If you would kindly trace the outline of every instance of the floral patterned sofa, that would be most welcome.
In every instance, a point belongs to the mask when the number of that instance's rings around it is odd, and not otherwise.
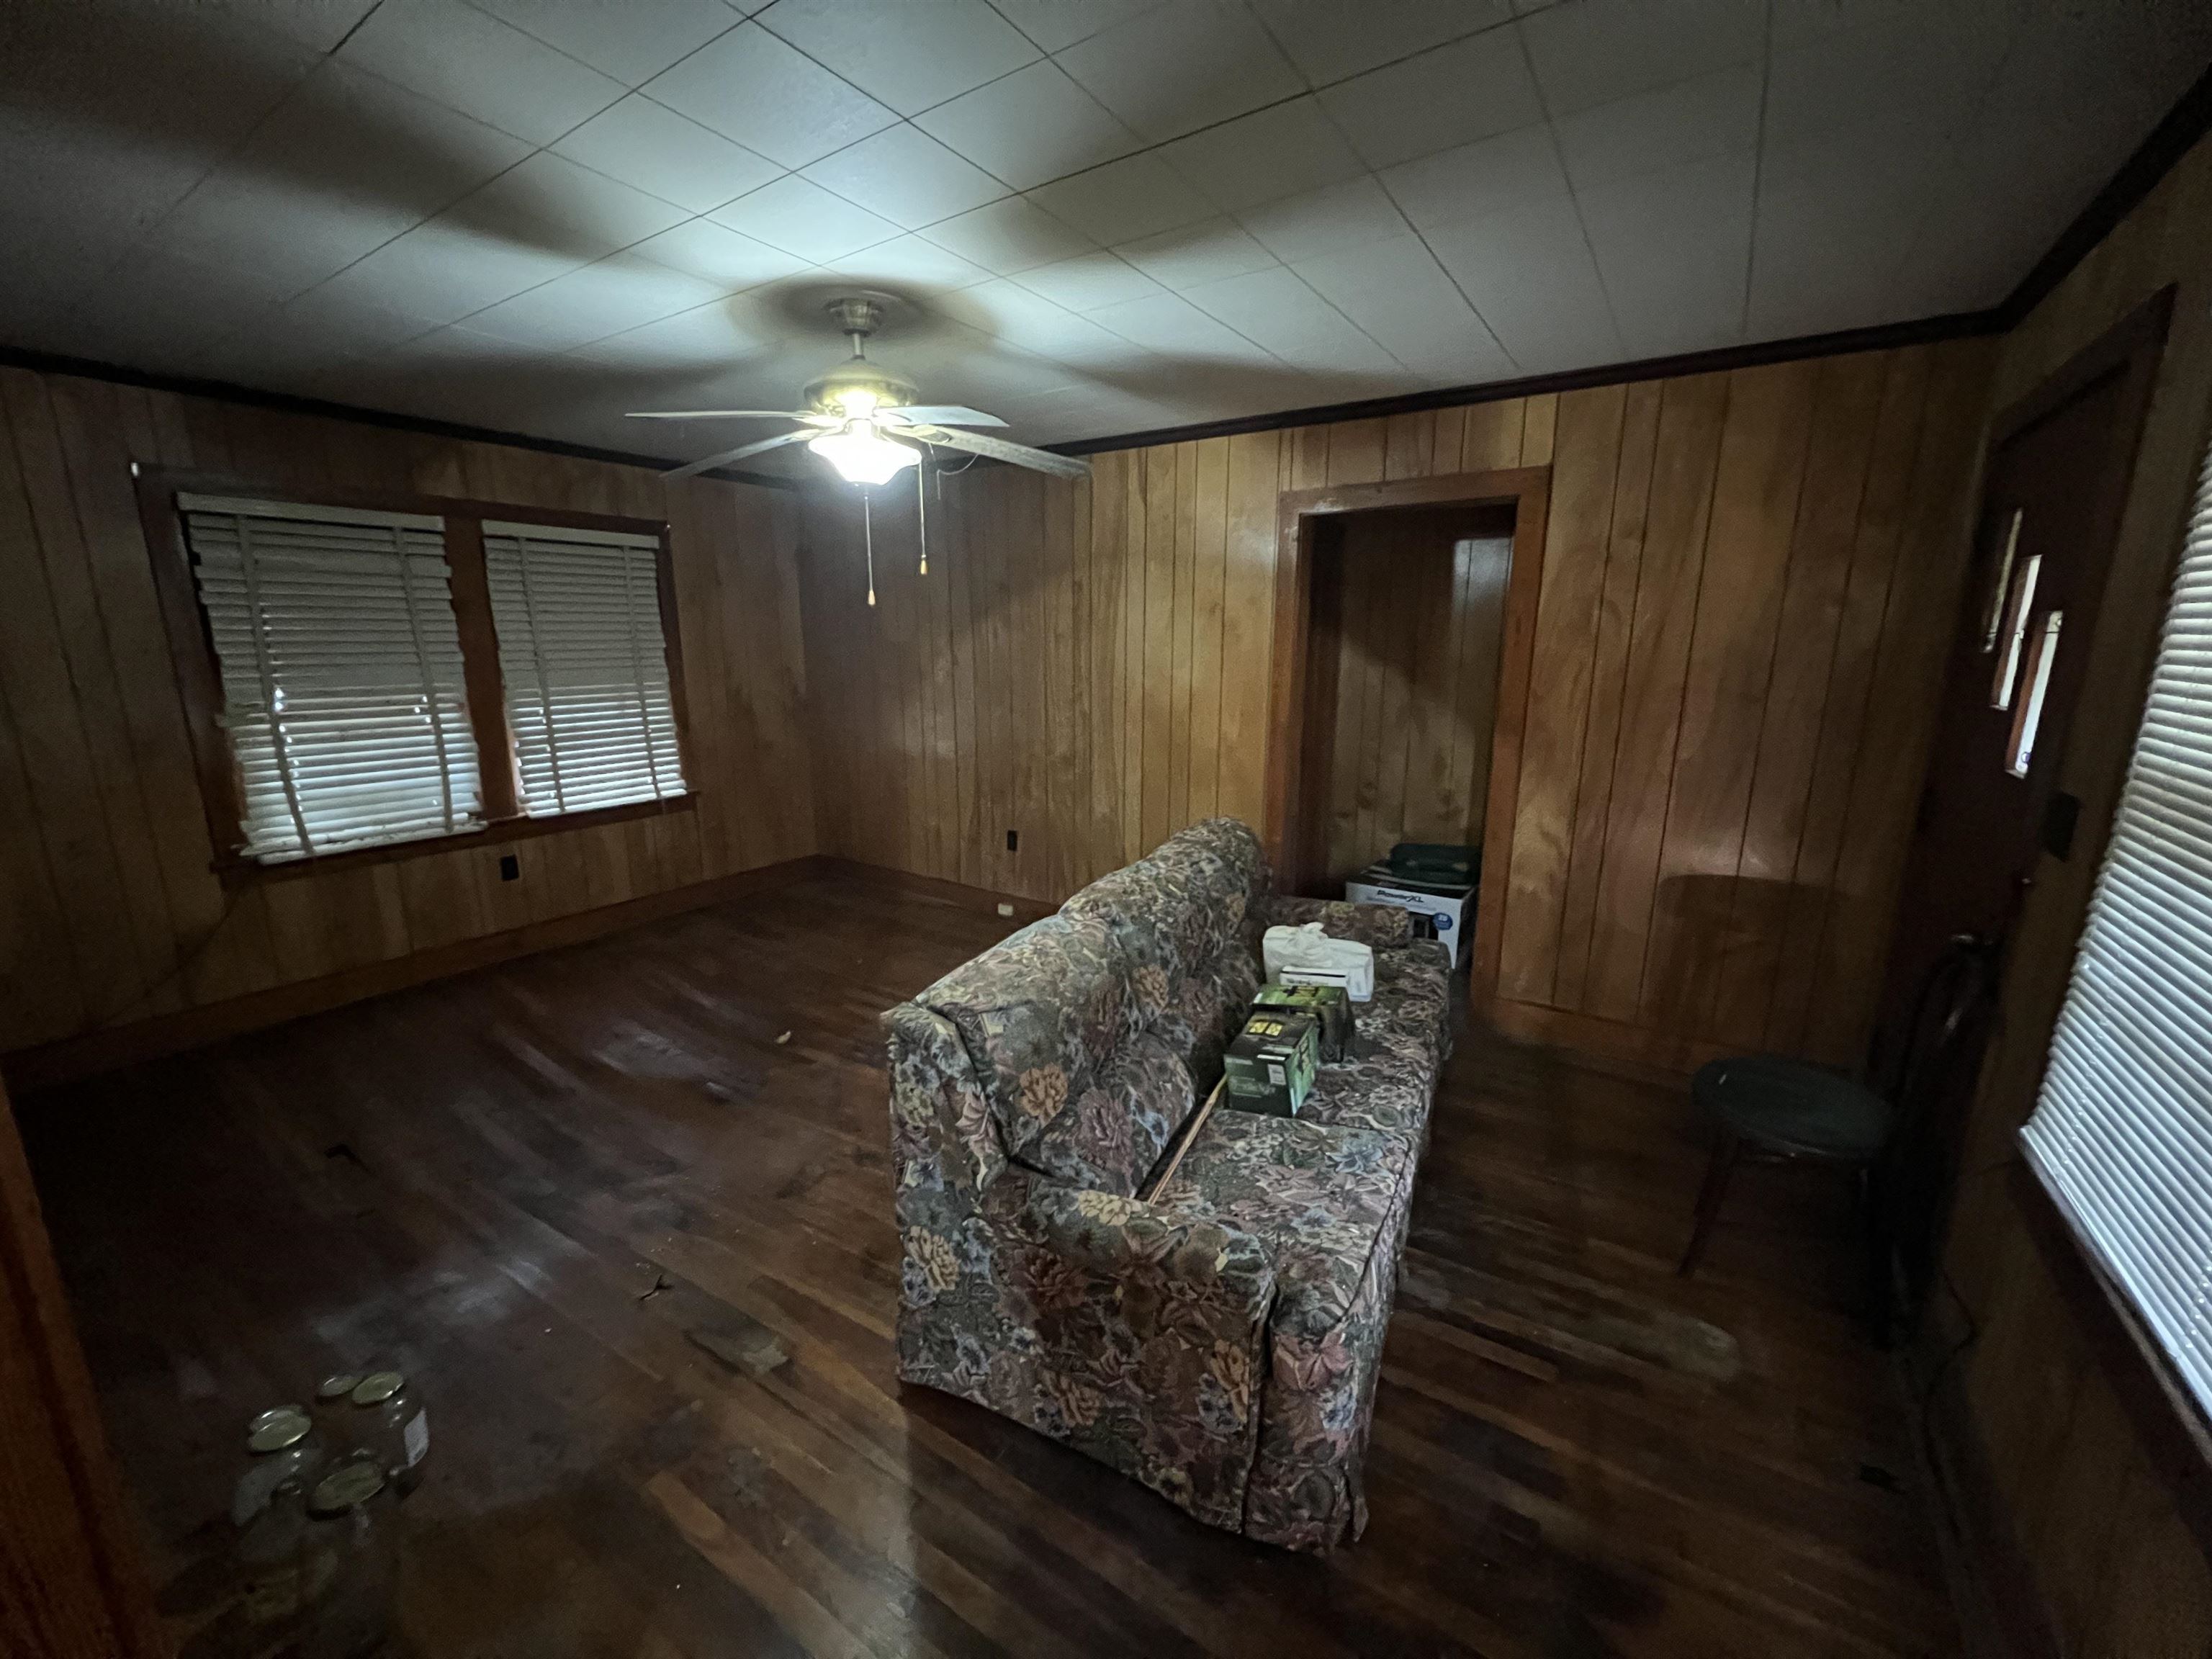
[[[1446,1036],[1447,959],[1441,945],[1411,939],[1402,911],[1275,896],[1256,836],[1236,819],[1195,824],[886,1014],[890,1052],[896,1208],[904,1249],[897,1350],[901,1377],[977,1401],[1136,1477],[1206,1522],[1289,1547],[1324,1551],[1364,1526],[1360,1467],[1413,1188]],[[1148,1202],[1137,1196],[1219,1073],[1221,1055],[1261,979],[1259,939],[1268,924],[1313,921],[1376,947],[1376,994],[1358,1012],[1357,1054],[1323,1069],[1300,1117],[1288,1120],[1218,1106],[1167,1188]]]

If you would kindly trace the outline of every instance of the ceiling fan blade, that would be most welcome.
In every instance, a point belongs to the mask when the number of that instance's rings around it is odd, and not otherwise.
[[[912,428],[913,435],[929,444],[956,449],[1065,478],[1083,478],[1091,476],[1091,468],[1088,461],[1047,452],[1000,439],[934,426]]]
[[[629,411],[626,417],[669,420],[772,418],[815,421],[823,418],[804,411],[779,411],[749,410],[699,410]]]
[[[928,424],[942,427],[972,427],[1004,428],[1007,423],[1001,419],[981,411],[959,405],[925,405],[921,406],[895,406],[881,411],[913,425]]]
[[[660,475],[665,483],[678,481],[735,461],[796,442],[810,440],[818,434],[810,427],[799,429],[708,456],[682,467],[672,470]]]

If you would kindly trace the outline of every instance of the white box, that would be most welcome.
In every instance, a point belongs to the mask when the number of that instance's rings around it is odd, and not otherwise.
[[[1363,878],[1346,881],[1345,896],[1350,902],[1386,905],[1405,909],[1430,922],[1437,939],[1446,944],[1455,966],[1463,965],[1468,961],[1471,930],[1467,924],[1476,896],[1473,889],[1452,896],[1383,884]]]

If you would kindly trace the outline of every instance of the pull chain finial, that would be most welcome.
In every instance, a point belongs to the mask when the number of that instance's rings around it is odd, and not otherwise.
[[[920,550],[919,574],[926,577],[928,573],[927,545],[927,488],[922,474],[927,465],[926,461],[916,465],[918,542]]]
[[[870,607],[877,606],[877,599],[873,580],[872,520],[868,494],[863,488],[861,494],[867,575],[867,603]]]

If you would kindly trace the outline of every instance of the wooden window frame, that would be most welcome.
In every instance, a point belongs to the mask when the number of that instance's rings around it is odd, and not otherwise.
[[[285,487],[216,472],[134,465],[136,495],[214,854],[211,866],[227,884],[290,878],[691,811],[696,801],[669,526],[666,521],[437,495]],[[222,727],[223,696],[214,637],[198,593],[178,497],[182,495],[213,495],[278,502],[436,516],[441,519],[471,732],[477,740],[483,824],[474,829],[276,862],[262,862],[242,854],[243,803],[234,752]],[[535,817],[522,811],[484,556],[483,524],[489,521],[629,533],[653,538],[659,608],[684,793],[657,799]]]

